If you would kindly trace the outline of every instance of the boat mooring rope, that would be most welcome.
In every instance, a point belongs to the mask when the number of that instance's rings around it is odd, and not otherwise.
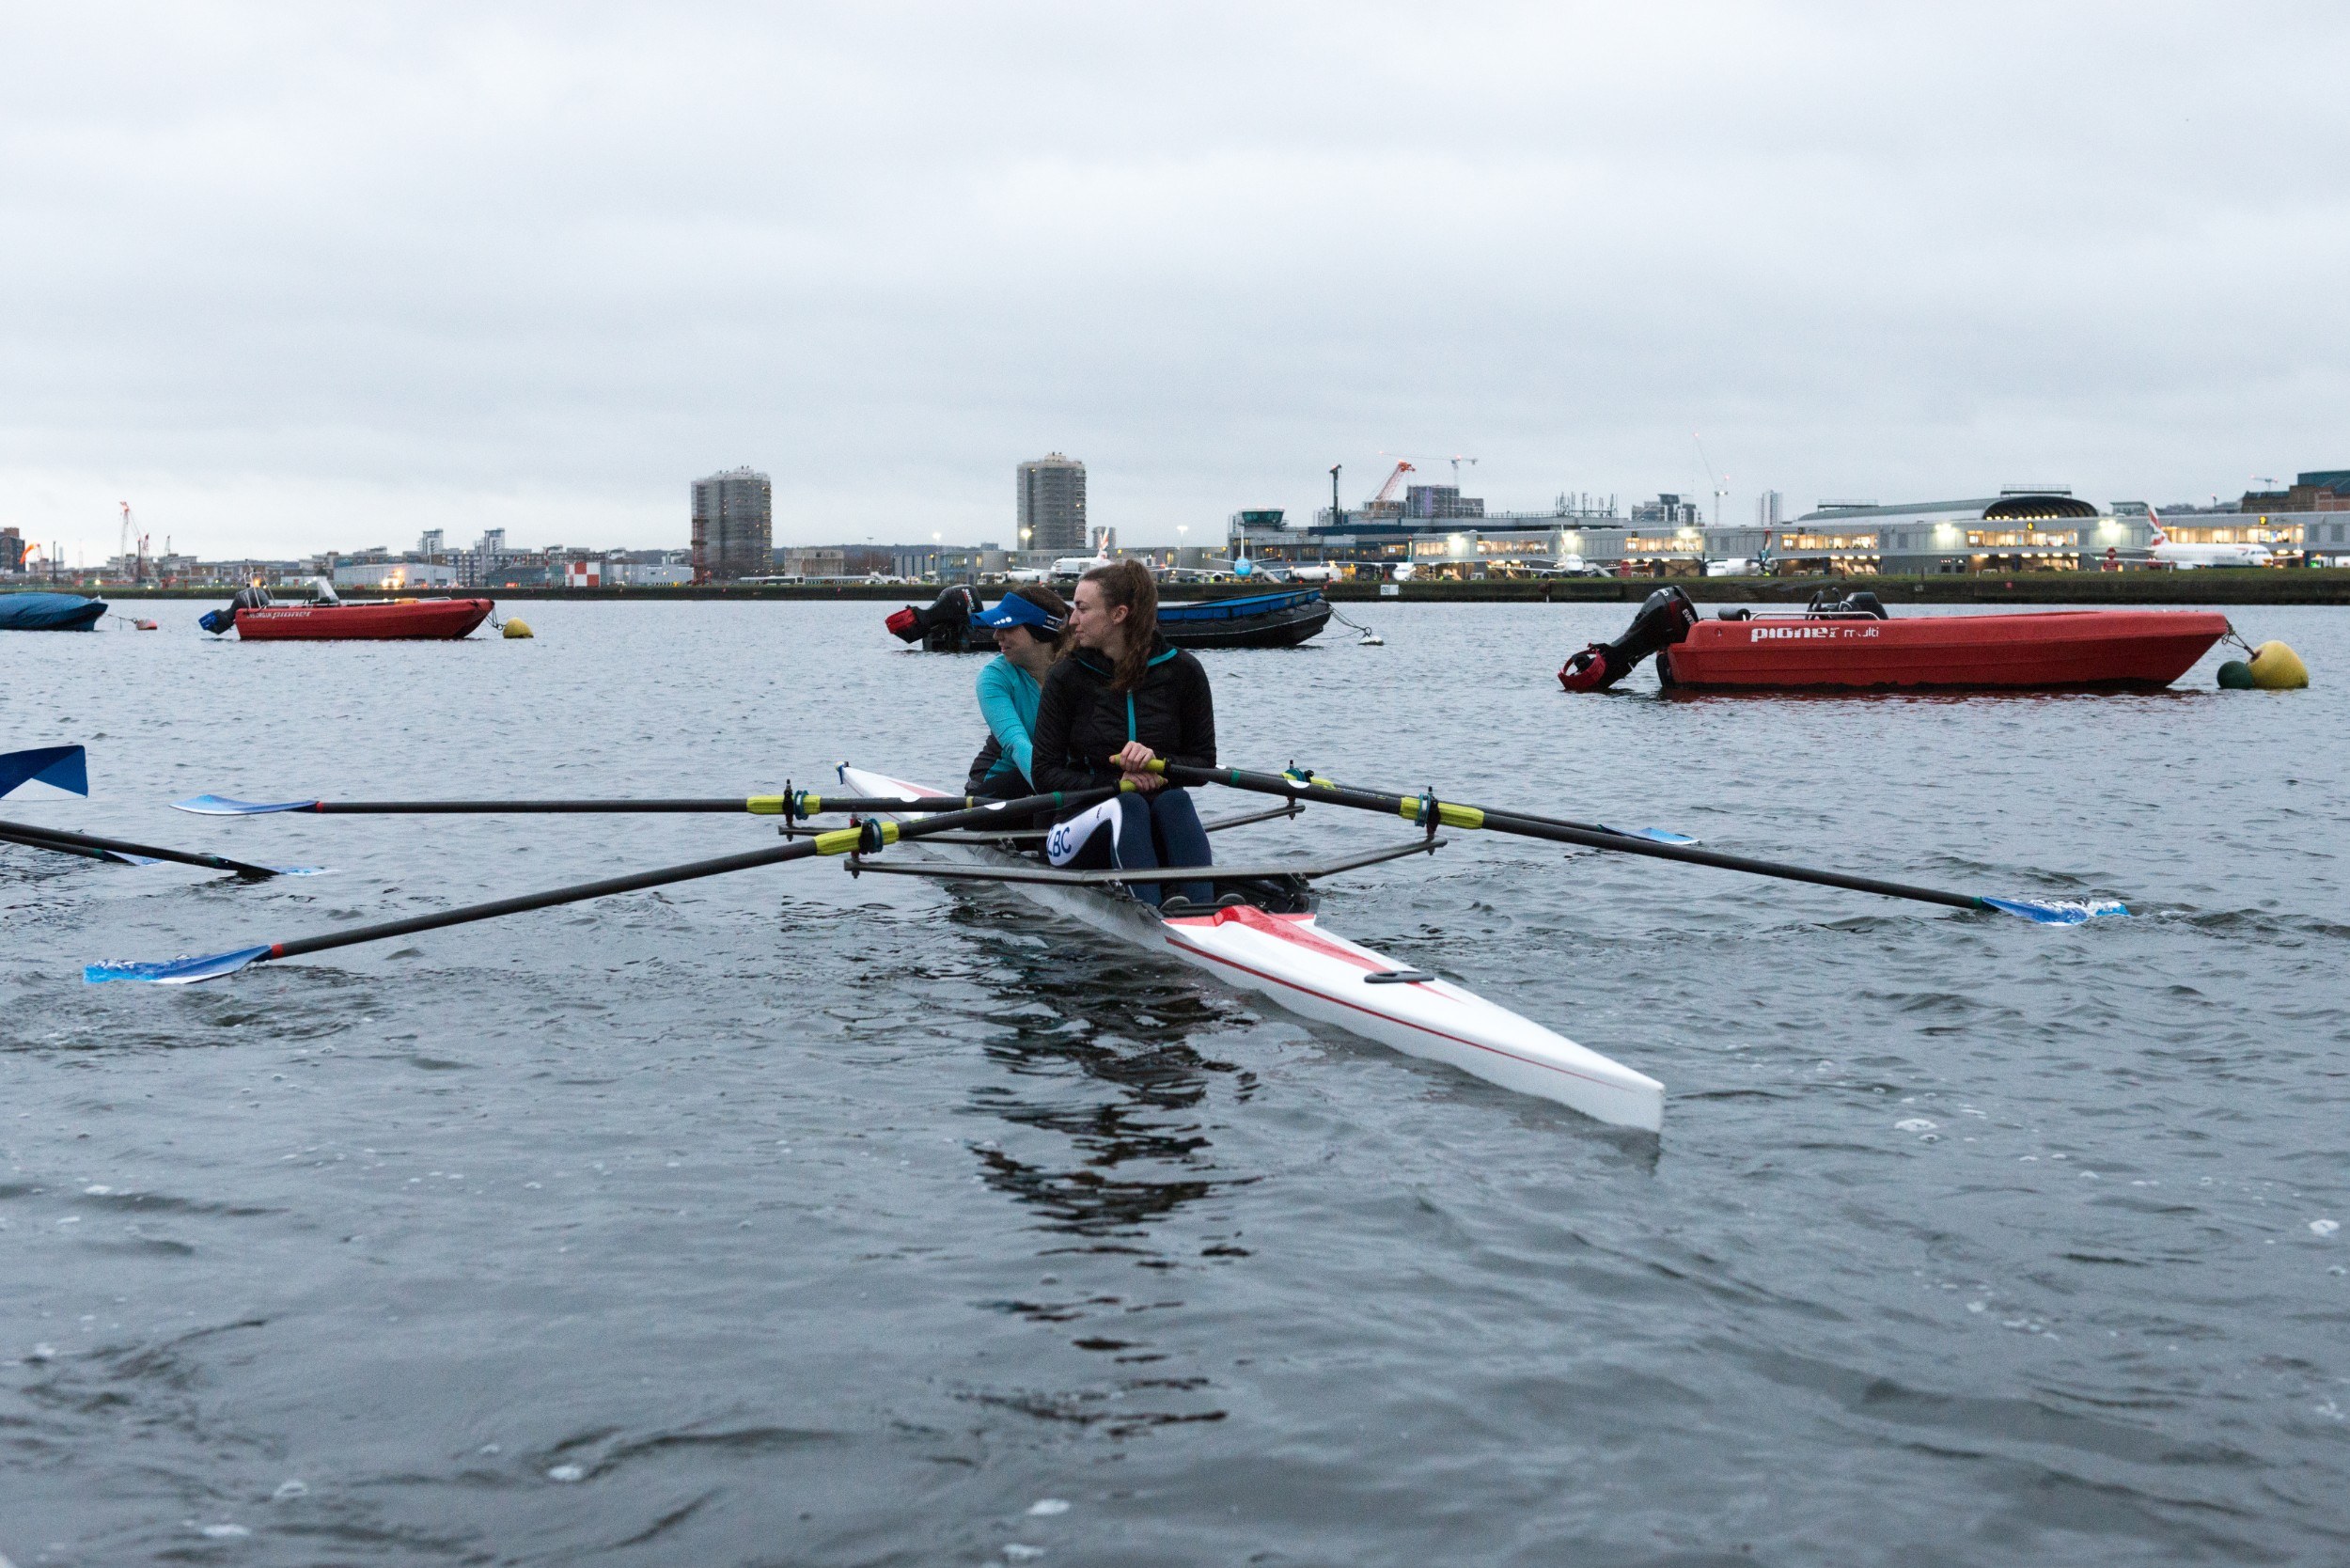
[[[1384,646],[1384,640],[1372,629],[1354,621],[1331,604],[1330,607],[1332,616],[1340,622],[1357,631],[1362,635],[1358,646]]]

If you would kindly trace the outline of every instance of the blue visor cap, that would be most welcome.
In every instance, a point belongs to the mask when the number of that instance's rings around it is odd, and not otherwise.
[[[974,615],[971,619],[972,625],[994,628],[1016,625],[1026,626],[1049,635],[1057,635],[1063,630],[1065,622],[1026,598],[1014,594],[1004,596],[995,609]]]

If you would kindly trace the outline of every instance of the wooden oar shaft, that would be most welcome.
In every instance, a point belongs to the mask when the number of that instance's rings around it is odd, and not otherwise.
[[[1542,818],[1416,796],[1394,795],[1321,781],[1305,782],[1283,776],[1221,768],[1208,769],[1170,763],[1153,764],[1172,781],[1192,784],[1214,783],[1247,791],[1394,814],[1420,823],[1431,806],[1440,825],[1488,830],[1606,851],[1651,857],[1970,910],[1986,907],[1978,897],[1688,847],[1662,844]]]
[[[247,877],[271,877],[280,874],[276,870],[208,854],[180,851],[15,823],[0,823],[0,836],[20,843],[90,855],[102,858],[110,852],[235,872]]]
[[[805,858],[853,853],[868,844],[909,840],[1014,814],[1089,804],[1118,792],[1115,787],[1063,794],[1056,792],[982,808],[938,814],[912,823],[874,822],[762,849],[658,869],[272,945],[268,958],[290,957]]]

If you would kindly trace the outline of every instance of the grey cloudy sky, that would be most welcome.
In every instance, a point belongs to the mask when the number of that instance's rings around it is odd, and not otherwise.
[[[1395,455],[1480,458],[1469,489],[1499,507],[1543,505],[1560,491],[1710,493],[1693,431],[1746,517],[1756,490],[1896,500],[2053,480],[2101,499],[2234,494],[2253,476],[2350,463],[2349,117],[2333,84],[2350,43],[2342,6],[1346,5],[11,7],[0,53],[0,523],[111,554],[121,499],[182,551],[287,554],[507,526],[519,543],[682,544],[689,478],[745,462],[776,477],[778,541],[1008,537],[1014,463],[1058,448],[1089,463],[1094,513],[1130,542],[1216,538],[1231,510],[1324,500],[1333,462],[1357,502]]]

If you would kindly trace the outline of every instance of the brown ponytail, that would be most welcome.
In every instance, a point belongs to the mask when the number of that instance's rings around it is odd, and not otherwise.
[[[1128,559],[1091,569],[1080,579],[1097,584],[1108,607],[1125,606],[1129,612],[1121,629],[1125,649],[1118,660],[1110,689],[1126,694],[1141,686],[1158,636],[1156,581],[1148,568],[1138,561]]]

